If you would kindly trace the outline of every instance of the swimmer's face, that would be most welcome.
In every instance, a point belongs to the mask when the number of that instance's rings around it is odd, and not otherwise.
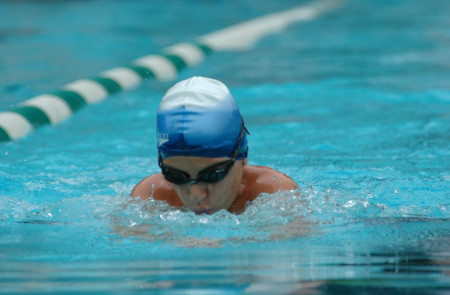
[[[243,167],[246,161],[238,159],[228,173],[221,181],[214,183],[210,183],[200,182],[192,184],[172,184],[174,189],[186,207],[198,214],[204,213],[211,214],[223,209],[228,210],[231,206],[235,198],[239,191],[243,173]],[[229,160],[229,158],[214,158],[194,157],[172,156],[165,159],[163,163],[168,166],[184,172],[188,174],[190,179],[195,179],[202,170],[209,167],[223,162]]]

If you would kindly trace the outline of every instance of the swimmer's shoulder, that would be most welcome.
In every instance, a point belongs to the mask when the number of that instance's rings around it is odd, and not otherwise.
[[[281,191],[298,189],[298,186],[295,181],[285,174],[268,167],[263,166],[245,165],[243,170],[242,189],[239,193],[234,203],[230,209],[230,211],[237,213],[242,213],[245,209],[247,202],[252,202],[259,196],[264,193],[271,194]]]
[[[244,174],[247,179],[248,183],[252,184],[263,193],[267,193],[271,194],[275,193],[279,191],[289,190],[293,190],[298,189],[297,183],[291,178],[287,175],[274,169],[265,166],[247,165],[244,169]]]
[[[171,206],[182,206],[181,201],[178,197],[175,191],[170,183],[166,181],[161,173],[157,173],[149,176],[140,181],[130,193],[131,197],[139,197],[144,200],[152,197],[156,200],[160,200],[168,202]]]
[[[275,193],[279,191],[289,190],[293,190],[298,189],[297,183],[291,178],[287,175],[283,173],[273,169],[269,167],[263,166],[247,165],[244,169],[244,181],[247,188],[247,194],[255,198],[262,193],[266,193],[270,194]]]

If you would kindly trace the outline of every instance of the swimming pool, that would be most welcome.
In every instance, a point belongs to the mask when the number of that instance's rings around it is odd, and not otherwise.
[[[148,81],[135,90],[120,93],[100,104],[87,106],[61,124],[41,128],[21,140],[0,144],[0,293],[66,293],[259,294],[315,293],[320,294],[381,293],[446,294],[450,287],[450,193],[449,184],[450,104],[449,21],[446,15],[450,5],[447,1],[399,1],[348,1],[338,9],[311,21],[290,26],[284,32],[266,37],[249,51],[214,53],[198,66],[185,69],[176,79],[197,75],[209,76],[226,82],[238,103],[249,128],[250,163],[270,166],[288,174],[299,184],[300,197],[293,192],[261,197],[240,216],[222,212],[209,216],[197,216],[156,203],[131,200],[127,196],[135,184],[146,175],[157,172],[155,132],[156,105],[172,82]],[[0,110],[5,110],[24,100],[169,46],[257,16],[290,8],[308,2],[288,1],[277,3],[249,0],[231,4],[226,1],[177,1],[177,6],[164,2],[116,1],[88,1],[0,2],[0,18],[10,20],[1,24],[1,93]]]

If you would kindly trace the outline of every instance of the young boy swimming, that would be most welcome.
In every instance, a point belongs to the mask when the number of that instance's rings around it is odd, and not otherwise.
[[[146,199],[152,197],[156,200],[162,200],[173,206],[185,207],[198,214],[212,214],[224,209],[230,212],[240,213],[244,210],[247,203],[253,201],[262,193],[273,193],[284,190],[294,190],[299,187],[289,176],[268,167],[248,165],[247,131],[236,102],[226,86],[221,82],[213,79],[201,77],[193,77],[176,84],[167,91],[160,104],[157,116],[158,162],[162,172],[151,175],[139,182],[131,192],[131,196]]]

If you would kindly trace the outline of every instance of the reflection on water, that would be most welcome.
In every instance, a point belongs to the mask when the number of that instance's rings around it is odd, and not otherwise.
[[[163,202],[147,201],[119,196],[88,196],[32,205],[23,201],[21,209],[11,203],[4,203],[11,215],[3,215],[0,230],[3,235],[0,253],[10,253],[14,249],[15,256],[3,256],[0,277],[3,292],[69,292],[73,290],[95,290],[106,293],[110,292],[112,283],[115,291],[131,293],[144,292],[163,294],[182,294],[188,289],[196,293],[243,294],[384,294],[444,294],[450,287],[450,219],[421,216],[417,210],[413,216],[407,216],[386,204],[372,203],[365,196],[345,199],[329,190],[324,192],[302,189],[296,192],[286,192],[264,196],[249,206],[243,214],[235,215],[224,211],[211,215],[199,215],[170,207]]]

